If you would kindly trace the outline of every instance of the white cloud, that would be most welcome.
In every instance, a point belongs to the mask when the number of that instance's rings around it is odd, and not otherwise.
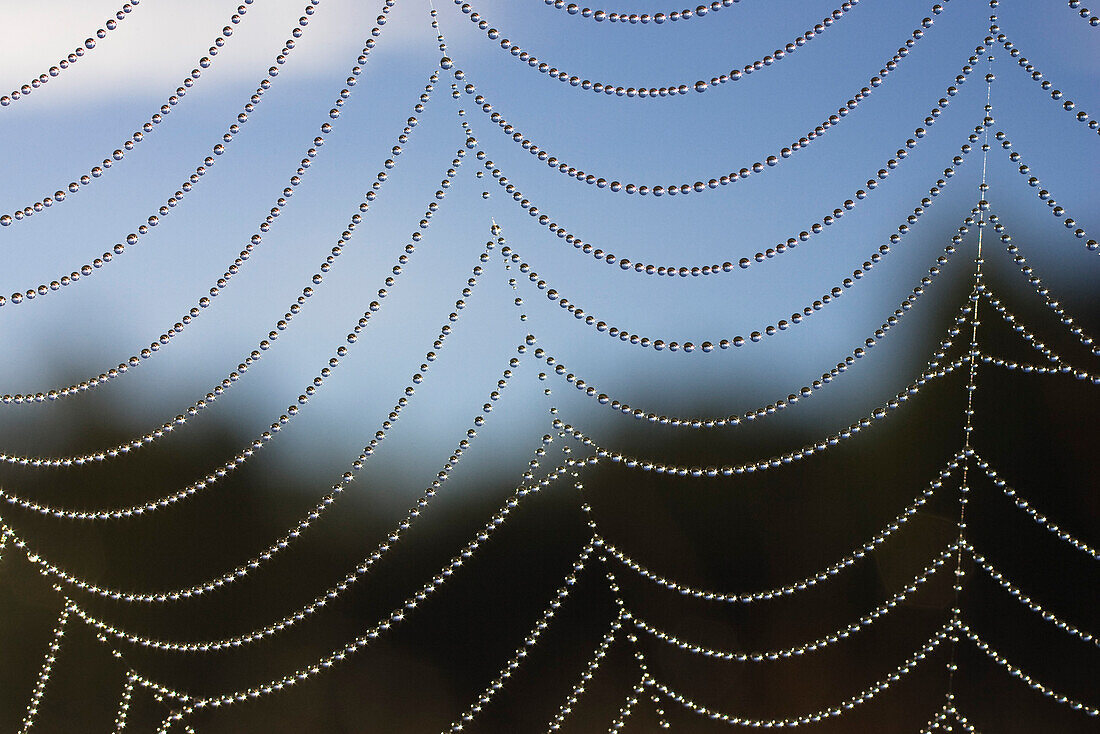
[[[184,79],[228,22],[241,0],[142,0],[131,13],[71,67],[30,95],[45,104],[49,98],[70,100],[108,93],[162,91],[167,95]],[[0,41],[0,94],[6,94],[44,73],[95,34],[120,9],[122,1],[52,0],[46,2],[5,4]],[[293,30],[307,3],[302,0],[255,0],[208,71],[203,73],[203,87],[239,81],[242,76],[258,81]],[[348,66],[348,59],[368,36],[382,3],[353,0],[325,0],[318,8],[292,58],[293,68],[310,72]],[[409,43],[430,40],[426,14],[396,5],[378,43],[407,50],[430,48],[430,43]]]

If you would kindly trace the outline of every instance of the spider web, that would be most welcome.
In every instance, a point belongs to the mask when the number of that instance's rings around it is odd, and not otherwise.
[[[58,66],[19,72],[2,104],[11,154],[0,229],[10,249],[0,316],[5,322],[0,529],[5,727],[18,731],[689,731],[805,726],[831,731],[1092,730],[1098,710],[1094,462],[1095,320],[1095,110],[1090,11],[973,0],[895,5],[869,0],[827,6],[724,0],[696,8],[591,9],[566,3],[311,3],[297,14],[263,1],[158,15],[148,0],[123,6]],[[11,26],[32,35],[43,19],[14,15]]]

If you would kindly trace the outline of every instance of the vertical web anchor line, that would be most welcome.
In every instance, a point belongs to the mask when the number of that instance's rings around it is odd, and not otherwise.
[[[984,134],[982,146],[982,166],[979,203],[978,236],[974,263],[973,286],[969,297],[971,302],[969,351],[970,361],[966,387],[966,406],[965,413],[963,455],[959,492],[958,530],[953,588],[954,598],[951,614],[952,629],[949,638],[948,678],[943,712],[949,713],[961,724],[955,705],[954,679],[957,668],[958,631],[962,623],[960,601],[964,587],[965,573],[963,566],[963,555],[966,542],[966,509],[969,494],[968,471],[970,460],[974,453],[972,442],[974,408],[973,403],[977,385],[977,364],[980,354],[978,339],[980,298],[984,288],[982,268],[983,262],[983,237],[986,224],[986,214],[989,210],[987,173],[989,145],[989,129],[993,123],[993,109],[991,101],[992,84],[995,78],[993,71],[994,54],[987,52],[987,73],[985,77],[987,92],[983,118]],[[990,12],[989,36],[993,37],[998,30],[996,12]],[[990,11],[995,11],[999,0],[989,0]],[[943,728],[950,730],[940,719],[933,728]]]
[[[128,671],[126,675],[126,681],[123,687],[121,696],[119,701],[115,718],[115,734],[118,734],[126,728],[136,677],[132,671]]]
[[[55,664],[63,642],[68,619],[73,608],[66,597],[64,605],[58,617],[30,698],[19,734],[27,734],[34,725]]]

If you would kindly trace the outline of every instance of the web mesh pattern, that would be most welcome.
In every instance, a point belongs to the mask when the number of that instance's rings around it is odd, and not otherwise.
[[[0,196],[0,235],[10,249],[0,308],[7,357],[0,376],[0,574],[5,725],[18,731],[715,731],[738,727],[860,731],[1093,730],[1100,715],[1095,412],[1100,375],[1096,289],[1097,118],[1095,17],[1077,1],[1064,10],[1001,0],[848,1],[837,6],[722,0],[695,7],[592,8],[559,0],[347,3],[313,0],[296,13],[267,0],[220,7],[212,46],[183,13],[132,0],[57,65],[20,76],[0,104],[12,159]],[[125,45],[126,33],[158,36],[195,66],[181,81]],[[140,128],[99,161],[134,109]],[[1060,30],[1046,45],[1034,28]]]

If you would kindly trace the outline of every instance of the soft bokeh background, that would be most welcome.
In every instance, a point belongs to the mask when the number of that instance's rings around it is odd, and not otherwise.
[[[490,219],[549,284],[602,320],[657,339],[716,343],[788,317],[850,275],[905,220],[982,118],[984,60],[917,147],[863,203],[797,250],[743,271],[707,278],[647,278],[598,263],[540,227],[483,170],[470,151],[410,263],[348,356],[288,428],[241,469],[186,503],[149,518],[97,524],[60,522],[5,508],[3,518],[64,567],[106,584],[146,590],[191,583],[244,561],[284,532],[347,468],[404,392],[489,239]],[[581,185],[534,160],[442,79],[370,211],[302,313],[234,387],[180,431],[132,456],[79,470],[4,468],[4,489],[68,507],[118,506],[167,494],[217,468],[284,413],[346,338],[401,253],[465,137],[457,124],[460,107],[486,153],[544,213],[590,243],[638,262],[702,264],[737,260],[788,239],[849,199],[910,137],[988,31],[987,3],[952,0],[897,70],[836,128],[782,165],[729,187],[685,197],[632,197]],[[522,280],[528,325],[519,324],[506,278],[495,257],[409,406],[341,503],[268,570],[209,599],[138,611],[81,596],[97,613],[150,635],[186,639],[242,633],[298,608],[367,555],[448,460],[525,334],[611,397],[658,413],[725,416],[775,401],[822,375],[874,331],[919,281],[977,200],[982,161],[975,151],[893,254],[835,303],[791,331],[732,352],[660,353],[619,343],[580,324]],[[918,376],[965,296],[977,231],[896,330],[826,391],[757,425],[696,433],[646,425],[601,408],[554,375],[542,385],[533,359],[520,366],[432,510],[349,597],[273,641],[204,658],[129,650],[131,665],[198,693],[240,688],[302,666],[372,624],[440,568],[508,496],[550,423],[541,389],[550,386],[563,418],[623,451],[706,465],[758,459],[814,442],[869,413]],[[266,216],[331,109],[382,5],[325,0],[255,112],[203,181],[140,242],[99,272],[56,294],[0,309],[0,394],[45,391],[95,376],[148,346],[204,296]],[[331,249],[386,159],[439,57],[423,1],[397,3],[331,135],[255,255],[197,321],[141,367],[87,394],[50,404],[0,405],[0,448],[11,454],[55,455],[95,450],[153,429],[211,390],[268,334]],[[677,481],[605,466],[587,476],[586,491],[605,533],[662,573],[717,590],[771,587],[818,570],[860,544],[898,513],[962,444],[963,381],[959,375],[931,384],[913,403],[828,455],[748,480]],[[596,96],[547,79],[499,50],[450,3],[438,7],[451,58],[512,124],[559,158],[608,178],[660,184],[717,177],[779,152],[855,95],[931,11],[924,1],[864,0],[834,27],[778,65],[706,93],[656,100]],[[339,668],[279,697],[192,717],[197,731],[439,731],[474,699],[528,632],[585,539],[575,490],[564,482],[525,503],[461,574],[395,632]],[[0,209],[8,213],[63,187],[106,157],[165,102],[234,11],[233,3],[144,1],[92,54],[0,114],[6,149]],[[301,1],[257,1],[202,78],[156,130],[102,178],[48,211],[3,229],[2,294],[58,279],[125,239],[177,189],[236,117],[302,14]],[[503,35],[571,73],[638,87],[709,78],[772,52],[831,12],[831,3],[749,0],[709,17],[660,26],[596,24],[529,0],[475,5]],[[974,445],[1042,511],[1086,541],[1096,533],[1095,388],[1069,377],[1023,375],[981,368]],[[758,665],[704,661],[641,639],[656,675],[713,708],[755,716],[791,716],[845,699],[894,668],[945,619],[950,579],[943,573],[876,627],[811,658]],[[711,646],[789,646],[847,624],[895,592],[951,539],[957,509],[951,483],[941,498],[870,560],[809,595],[745,611],[676,599],[620,572],[626,602],[670,631]],[[995,48],[994,116],[1038,178],[1093,238],[1097,229],[1097,138]],[[1086,630],[1097,630],[1096,568],[1029,522],[979,476],[968,515],[974,542],[1040,603]],[[536,731],[555,713],[613,614],[595,561],[539,647],[484,713],[480,731]],[[1084,328],[1098,331],[1096,258],[1055,219],[998,146],[988,157],[989,202],[1045,284]],[[1055,631],[977,572],[963,604],[976,629],[1014,662],[1063,692],[1096,705],[1097,650]],[[16,551],[0,563],[0,729],[18,729],[60,601]],[[1003,3],[1000,27],[1080,110],[1100,111],[1096,31],[1061,3]],[[124,671],[75,619],[35,727],[43,732],[108,729]],[[0,86],[10,90],[54,64],[117,9],[98,0],[6,6]],[[961,707],[983,731],[1087,731],[1092,721],[1035,694],[964,644],[957,679]],[[832,731],[916,731],[942,703],[943,655],[860,710],[820,727]],[[1036,299],[995,238],[985,251],[989,285],[1042,339],[1083,369],[1097,364]],[[574,731],[604,731],[637,677],[628,645],[617,644],[570,723]],[[982,342],[1004,357],[1041,361],[983,304]],[[138,693],[132,727],[151,730],[166,708]],[[675,731],[719,731],[719,726],[666,704]],[[653,705],[644,700],[627,730],[655,728]],[[608,10],[671,11],[650,0]],[[561,461],[556,440],[539,471]]]

